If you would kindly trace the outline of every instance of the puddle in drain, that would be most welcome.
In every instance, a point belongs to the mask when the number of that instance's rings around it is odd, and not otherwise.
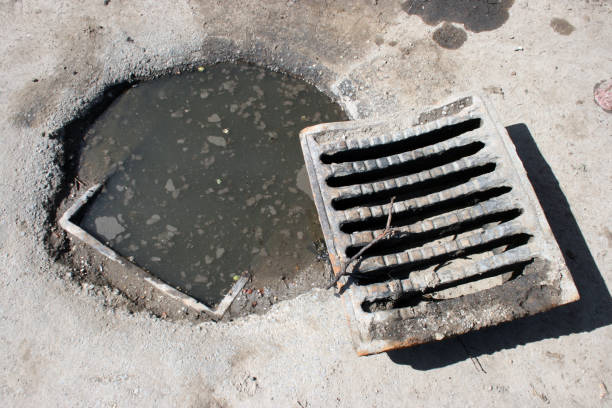
[[[219,64],[196,72],[151,81],[130,89],[115,101],[87,132],[78,176],[91,183],[108,178],[104,189],[87,207],[80,222],[81,226],[119,253],[168,283],[213,307],[232,285],[234,277],[247,269],[259,280],[287,278],[316,261],[314,242],[322,238],[299,144],[298,134],[301,129],[312,124],[346,119],[341,109],[313,87],[299,80],[248,65]]]

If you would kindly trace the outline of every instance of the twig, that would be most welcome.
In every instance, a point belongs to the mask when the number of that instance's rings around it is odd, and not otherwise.
[[[81,189],[79,188],[85,186],[86,186],[86,182],[85,184],[78,176],[75,176],[75,180],[77,184],[77,190]]]
[[[326,288],[329,289],[335,285],[344,276],[352,274],[348,272],[348,268],[352,263],[361,258],[361,257],[367,250],[380,241],[385,238],[389,236],[393,231],[391,224],[393,205],[396,197],[392,197],[390,203],[389,202],[388,216],[385,228],[381,234],[359,250],[358,252],[345,262],[343,263],[341,271]]]
[[[457,339],[462,346],[465,352],[472,362],[476,370],[481,372],[487,375],[487,371],[484,369],[477,356],[473,356],[470,352],[465,344],[461,339],[460,337],[457,337]]]

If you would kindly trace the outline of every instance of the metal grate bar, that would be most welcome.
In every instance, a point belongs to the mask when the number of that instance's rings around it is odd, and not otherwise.
[[[478,193],[484,193],[493,189],[503,187],[508,183],[494,175],[483,175],[461,185],[427,195],[406,200],[395,202],[392,211],[394,216],[399,216],[403,213],[407,212],[411,212],[455,199],[459,199],[474,195]],[[388,215],[388,205],[378,205],[380,206],[363,207],[360,213],[359,209],[350,209],[343,211],[341,215],[343,225],[360,221],[365,221],[373,217],[377,217],[383,220],[382,225],[384,225],[384,221]]]
[[[415,292],[422,292],[428,289],[435,289],[442,285],[481,275],[494,270],[529,262],[536,256],[528,244],[478,261],[474,264],[466,267],[445,267],[438,270],[433,269],[425,271],[414,272],[409,278],[398,280],[390,280],[382,283],[358,286],[355,290],[367,301],[392,297],[402,294],[407,294]]]
[[[515,235],[522,234],[526,234],[524,228],[517,222],[513,222],[486,229],[483,233],[479,232],[473,233],[461,238],[436,245],[425,245],[421,247],[383,256],[378,256],[364,259],[360,265],[359,270],[360,273],[366,273],[380,270],[382,266],[389,268],[392,267],[408,267],[429,262],[441,257],[449,257],[455,255],[462,255],[481,246],[495,242],[503,238],[509,238]]]
[[[342,187],[337,188],[337,196],[334,200],[333,204],[336,209],[342,200],[354,199],[359,197],[363,197],[367,198],[376,194],[384,194],[390,196],[400,190],[412,187],[424,187],[423,185],[428,182],[433,183],[444,177],[460,177],[463,173],[483,167],[491,163],[495,163],[496,159],[490,155],[478,154],[473,156],[462,158],[456,161],[429,169],[416,173],[392,178],[387,180],[371,183],[365,183]]]
[[[516,209],[505,195],[484,202],[478,203],[474,206],[458,210],[451,210],[439,216],[427,218],[408,225],[394,228],[394,236],[410,238],[410,234],[422,234],[437,230],[448,229],[450,233],[459,229],[461,224],[476,221],[480,219],[497,215],[501,216]],[[350,234],[350,243],[352,247],[359,247],[364,246],[383,233],[383,228],[371,231],[358,231]],[[516,210],[517,217],[521,212]]]
[[[480,143],[472,134],[467,134],[446,141],[414,150],[394,154],[386,155],[376,159],[351,161],[347,161],[342,163],[333,163],[329,165],[329,172],[328,183],[331,179],[351,176],[364,176],[368,173],[387,169],[396,166],[410,164],[412,162],[430,160],[445,153],[451,153],[462,148],[466,148],[476,143]]]
[[[324,162],[333,162],[333,156],[343,153],[355,155],[356,151],[375,148],[380,146],[394,144],[399,147],[404,146],[415,148],[415,146],[425,145],[426,146],[432,144],[430,140],[436,140],[454,137],[473,130],[479,127],[479,119],[475,119],[468,116],[460,117],[450,118],[444,122],[441,127],[438,123],[428,123],[421,126],[417,126],[400,131],[378,134],[374,134],[373,138],[361,138],[361,129],[357,132],[348,133],[345,139],[334,141],[321,145],[321,151]],[[422,139],[427,140],[423,144]],[[436,134],[439,135],[436,139]]]

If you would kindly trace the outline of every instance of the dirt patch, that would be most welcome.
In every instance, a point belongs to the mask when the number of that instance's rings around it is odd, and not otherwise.
[[[503,0],[495,2],[488,0],[462,0],[450,2],[447,0],[408,0],[402,6],[403,10],[410,15],[416,15],[422,18],[425,23],[429,25],[435,26],[442,22],[450,22],[464,25],[465,29],[474,32],[490,31],[500,27],[509,19],[509,10],[512,6],[515,0]]]
[[[437,44],[444,48],[454,50],[460,48],[464,44],[467,39],[467,33],[462,29],[453,25],[445,22],[442,26],[435,31],[432,38]]]
[[[566,20],[565,19],[557,18],[553,18],[550,23],[550,25],[555,32],[559,34],[567,36],[571,34],[575,29],[575,27]]]

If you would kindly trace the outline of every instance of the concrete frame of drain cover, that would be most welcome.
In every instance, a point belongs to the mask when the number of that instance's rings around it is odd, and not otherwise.
[[[79,226],[71,221],[73,216],[102,188],[103,184],[102,182],[91,187],[81,196],[72,205],[63,215],[59,221],[60,227],[104,256],[111,260],[120,264],[130,272],[144,281],[154,289],[171,298],[181,303],[186,307],[198,313],[206,313],[214,319],[221,319],[231,304],[247,282],[249,278],[245,273],[235,283],[227,294],[223,298],[216,308],[212,309],[188,295],[171,286],[157,278],[135,264],[122,257],[109,247],[105,245]]]

